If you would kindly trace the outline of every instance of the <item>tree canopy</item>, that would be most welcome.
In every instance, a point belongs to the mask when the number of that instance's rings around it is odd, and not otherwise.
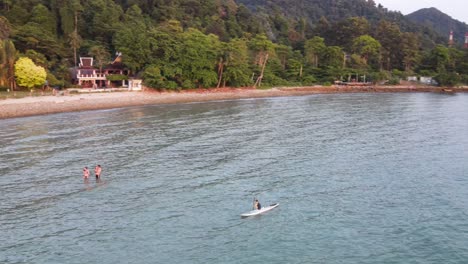
[[[21,86],[28,87],[34,81],[23,81],[24,74],[13,75],[14,61],[22,57],[28,57],[46,70],[48,77],[71,86],[68,69],[77,65],[77,56],[94,56],[97,68],[102,68],[113,59],[111,54],[122,54],[122,62],[136,75],[144,79],[146,85],[160,89],[182,89],[223,86],[240,86],[309,85],[315,83],[326,83],[359,72],[378,78],[400,72],[399,76],[408,75],[429,75],[459,76],[456,80],[461,83],[468,81],[468,51],[459,46],[448,47],[436,32],[412,24],[400,14],[389,11],[371,1],[362,0],[350,1],[326,1],[327,5],[318,0],[294,2],[293,6],[281,7],[280,0],[264,1],[238,0],[133,0],[129,1],[93,0],[48,1],[44,0],[23,1],[1,1],[0,10],[0,85],[13,87],[14,75]],[[23,58],[19,65],[27,64]]]
[[[30,89],[41,86],[45,84],[47,75],[45,70],[42,66],[37,66],[31,59],[24,57],[17,60],[15,64],[15,74],[16,80],[19,86],[25,87]]]

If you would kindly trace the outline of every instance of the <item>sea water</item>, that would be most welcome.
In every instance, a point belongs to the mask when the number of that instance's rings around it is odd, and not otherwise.
[[[102,263],[410,263],[468,263],[468,94],[396,93],[392,94],[334,94],[125,108],[0,120],[0,263]],[[280,206],[260,216],[242,219],[239,214],[251,210],[253,198],[258,198],[263,205],[279,202]],[[102,180],[83,181],[82,170],[85,165],[92,171],[98,163],[103,167]]]

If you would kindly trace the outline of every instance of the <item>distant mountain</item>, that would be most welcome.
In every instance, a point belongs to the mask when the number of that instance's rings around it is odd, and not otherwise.
[[[463,45],[465,33],[468,32],[468,25],[453,18],[437,9],[432,7],[433,8],[424,8],[407,15],[406,18],[415,23],[432,29],[441,35],[446,36],[447,42],[449,37],[450,31],[453,30],[454,34],[454,39],[457,45]]]
[[[420,33],[422,38],[423,47],[430,48],[435,44],[442,43],[447,43],[447,35],[444,30],[440,33],[432,29],[430,25],[423,26],[419,23],[415,23],[400,12],[396,11],[391,11],[380,4],[376,4],[375,0],[236,0],[237,3],[244,5],[257,14],[279,14],[290,19],[304,19],[311,28],[317,25],[322,17],[332,24],[350,17],[365,17],[374,27],[381,20],[385,20],[391,22],[396,23],[403,32],[409,32]],[[262,24],[268,27],[268,23],[263,22]]]

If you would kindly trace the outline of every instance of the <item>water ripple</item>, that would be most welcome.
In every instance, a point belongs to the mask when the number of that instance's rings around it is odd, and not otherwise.
[[[0,263],[101,263],[418,263],[464,263],[468,257],[467,197],[468,143],[467,95],[447,96],[428,94],[367,94],[321,95],[128,108],[2,120],[0,124],[0,176]],[[251,209],[253,197],[259,198],[263,205],[279,202],[280,206],[267,214],[241,220],[240,214]],[[93,169],[96,164],[103,165],[103,180],[84,182],[80,171],[85,165]]]

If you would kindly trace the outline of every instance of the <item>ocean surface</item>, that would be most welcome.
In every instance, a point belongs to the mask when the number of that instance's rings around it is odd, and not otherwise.
[[[384,94],[333,94],[141,107],[68,113],[14,119],[0,120],[0,264],[41,263],[47,264],[88,263],[377,263],[468,263],[468,94],[406,93]],[[255,196],[263,205],[278,202],[281,206],[260,216],[241,219],[240,214],[250,210]],[[82,179],[82,168],[87,165],[92,171],[98,163],[103,167],[102,179],[98,182],[92,176],[87,183]]]

